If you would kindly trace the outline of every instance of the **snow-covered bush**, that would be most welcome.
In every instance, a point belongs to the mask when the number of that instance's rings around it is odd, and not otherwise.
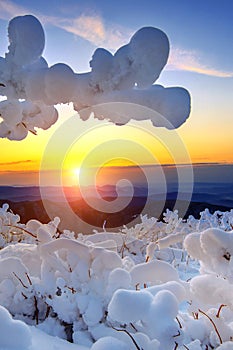
[[[21,334],[27,333],[21,341],[25,342],[24,349],[30,349],[31,340],[30,329],[26,324],[33,325],[50,334],[73,342],[87,349],[103,349],[107,348],[157,350],[190,349],[205,349],[229,347],[233,338],[232,267],[232,232],[231,227],[233,212],[211,214],[205,211],[200,220],[190,217],[186,220],[180,220],[177,213],[166,211],[163,222],[152,218],[142,217],[142,223],[130,228],[125,228],[118,233],[108,232],[96,232],[91,235],[75,234],[66,230],[62,232],[58,231],[59,219],[57,218],[46,224],[31,219],[26,225],[21,224],[19,217],[8,210],[8,206],[4,205],[0,210],[2,246],[0,253],[0,304],[2,308],[0,313],[6,320],[4,327],[12,327],[21,339]],[[10,346],[4,339],[0,337],[0,347]],[[20,322],[11,320],[9,313]],[[197,231],[204,227],[205,231]],[[185,237],[183,243],[180,237]]]

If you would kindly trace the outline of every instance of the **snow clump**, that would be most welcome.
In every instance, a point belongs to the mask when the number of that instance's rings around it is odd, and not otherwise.
[[[46,130],[52,126],[58,120],[57,104],[62,104],[72,103],[74,110],[78,112],[80,117],[85,120],[94,112],[95,118],[106,119],[118,125],[126,124],[131,119],[141,120],[146,119],[151,119],[154,126],[165,127],[169,129],[177,128],[185,122],[190,113],[190,96],[188,91],[181,87],[172,87],[166,88],[160,85],[153,85],[159,77],[168,60],[169,52],[169,42],[165,33],[159,29],[152,27],[145,27],[140,29],[133,35],[128,44],[121,47],[113,54],[103,48],[97,48],[94,53],[90,62],[90,71],[86,73],[76,73],[66,64],[59,62],[49,67],[46,59],[42,56],[45,44],[45,35],[43,27],[37,18],[31,15],[17,16],[10,20],[8,28],[9,47],[4,57],[0,57],[0,95],[8,98],[0,102],[0,137],[12,140],[22,140],[30,133],[37,134],[37,127]],[[137,108],[132,108],[133,104]]]

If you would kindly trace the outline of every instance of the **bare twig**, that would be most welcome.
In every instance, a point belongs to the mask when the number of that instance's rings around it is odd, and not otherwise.
[[[176,341],[175,344],[174,350],[176,350],[178,347],[178,343]]]
[[[178,337],[179,337],[181,333],[180,333],[179,329],[177,334],[173,336],[173,338]]]
[[[176,319],[179,325],[180,329],[182,329],[182,326],[180,321],[177,316]]]
[[[45,319],[48,318],[51,308],[51,306],[46,303],[47,307],[46,314],[45,315]]]
[[[78,292],[72,287],[67,286],[67,289],[71,290],[72,294],[74,294]]]
[[[33,129],[28,129],[28,131],[32,133],[32,134],[37,136],[37,131]],[[27,129],[27,125],[23,122],[20,123]]]
[[[35,130],[29,129],[28,131],[32,133],[33,135],[37,136],[37,132]]]
[[[216,325],[212,319],[211,320],[210,316],[203,311],[199,309],[199,312],[206,316],[212,324],[217,335],[219,339],[220,343],[221,345],[222,343],[222,339]]]
[[[38,237],[29,231],[21,227],[13,225],[5,225],[3,226],[15,228],[21,230],[30,235],[34,238],[36,238]]]
[[[187,346],[183,344],[183,347],[188,350],[190,349],[187,347]]]
[[[124,256],[124,252],[125,248],[128,252],[130,251],[126,244],[124,240],[123,239],[123,243],[122,246],[120,250],[121,255],[122,259]]]
[[[135,346],[137,350],[143,350],[143,349],[139,347],[139,346],[133,337],[127,330],[123,329],[118,329],[111,325],[111,327],[115,330],[119,332],[123,332],[127,334],[131,339]]]
[[[28,280],[30,285],[32,285],[32,282],[30,277],[27,272],[25,274]]]
[[[198,313],[199,312],[192,312],[193,318],[197,320],[199,316]]]
[[[39,314],[38,303],[36,297],[37,296],[34,296],[34,300],[35,310],[34,317],[36,321],[36,325],[38,325],[39,321]]]
[[[220,317],[220,313],[223,307],[224,307],[228,306],[224,304],[221,304],[216,315],[217,319],[218,318]]]
[[[22,291],[21,293],[25,300],[28,299],[28,298]]]
[[[27,287],[23,282],[17,275],[15,272],[12,272],[15,277],[17,278],[24,288],[28,289],[28,285]]]
[[[133,329],[137,332],[138,331],[132,322],[130,324]]]

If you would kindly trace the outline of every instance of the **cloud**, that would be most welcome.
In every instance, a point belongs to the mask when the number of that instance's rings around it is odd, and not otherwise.
[[[67,21],[69,23],[67,24],[62,24],[63,21],[57,25],[69,32],[79,36],[93,43],[98,45],[98,44],[103,42],[106,36],[105,29],[103,22],[101,18],[97,16],[90,16],[82,14],[81,16],[71,20]]]
[[[229,72],[212,68],[202,63],[200,58],[196,51],[186,50],[180,48],[172,47],[169,59],[168,64],[166,67],[167,70],[179,70],[193,72],[210,76],[218,77],[223,78],[228,78],[233,77],[233,71]]]
[[[79,16],[75,18],[70,18],[54,16],[48,16],[38,12],[33,11],[34,14],[40,19],[43,24],[51,24],[66,31],[82,38],[90,42],[96,46],[104,46],[108,49],[116,50],[121,46],[127,43],[129,39],[133,33],[133,31],[121,26],[111,23],[107,23],[97,14],[87,14],[83,13]],[[31,9],[20,6],[9,0],[0,0],[0,19],[8,20],[15,16],[28,14],[33,13]]]
[[[28,9],[25,8],[12,2],[13,1],[0,0],[0,19],[8,20],[15,16],[20,15],[24,15],[28,13]]]
[[[23,164],[32,163],[35,161],[31,160],[22,160],[20,161],[5,162],[1,162],[0,164],[0,168],[2,166],[9,166]]]
[[[49,23],[77,36],[81,37],[96,46],[102,46],[110,50],[115,50],[129,41],[129,39],[133,33],[133,31],[115,24],[111,23],[106,23],[102,18],[102,17],[96,14],[92,15],[83,14],[73,19],[60,18],[56,17],[43,17],[45,23]]]

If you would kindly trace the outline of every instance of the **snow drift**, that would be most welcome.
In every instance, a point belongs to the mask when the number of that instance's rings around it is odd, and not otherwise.
[[[233,210],[225,213],[217,212],[212,215],[207,210],[202,213],[199,220],[190,217],[185,221],[179,219],[177,212],[166,211],[163,222],[153,218],[142,217],[142,223],[130,228],[125,228],[118,233],[100,232],[90,235],[76,234],[67,230],[60,232],[57,228],[59,221],[58,217],[46,224],[31,219],[27,224],[21,224],[19,216],[12,213],[6,204],[0,210],[0,341],[0,348],[16,350],[39,350],[43,344],[43,349],[107,350],[111,349],[134,350],[177,350],[232,349],[233,332],[232,238]],[[174,235],[179,235],[180,240],[166,240],[166,247],[159,245],[159,241]],[[192,260],[190,256],[199,260]]]

